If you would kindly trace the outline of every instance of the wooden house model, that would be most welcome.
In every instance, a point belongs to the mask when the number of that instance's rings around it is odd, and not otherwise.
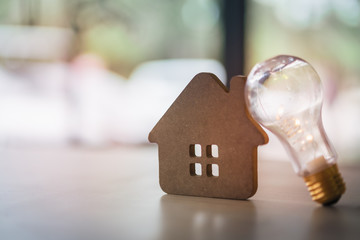
[[[249,115],[246,108],[244,96],[244,89],[246,77],[236,76],[231,79],[229,91],[216,76],[210,73],[200,73],[193,78],[149,134],[149,141],[158,144],[159,152],[159,169],[160,185],[163,191],[170,194],[174,194],[235,199],[246,199],[254,195],[257,189],[257,146],[266,143],[268,139],[266,134],[262,129]]]

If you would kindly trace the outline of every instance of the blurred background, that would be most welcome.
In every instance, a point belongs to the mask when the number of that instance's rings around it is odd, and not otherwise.
[[[237,74],[247,75],[256,63],[280,54],[299,56],[312,64],[318,72],[324,84],[325,94],[323,117],[325,128],[343,162],[360,162],[360,126],[360,0],[305,0],[301,1],[269,0],[236,1],[232,0],[180,0],[176,1],[154,0],[0,0],[0,149],[12,148],[61,146],[66,147],[82,146],[96,148],[149,144],[146,137],[152,128],[195,74],[199,72],[213,72],[226,84],[231,77]],[[277,139],[271,135],[269,144],[260,148],[260,159],[287,159],[284,151]]]

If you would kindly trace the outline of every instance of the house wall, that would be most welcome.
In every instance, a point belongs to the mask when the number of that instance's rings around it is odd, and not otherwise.
[[[209,141],[205,135],[204,139],[184,141],[180,143],[175,143],[171,142],[159,144],[159,163],[160,185],[163,191],[171,194],[192,195],[197,196],[226,198],[245,199],[249,197],[255,193],[257,186],[257,178],[256,161],[253,160],[253,148],[247,148],[241,151],[235,146],[243,144],[239,141],[237,142],[225,141]],[[209,158],[206,153],[206,147],[212,144],[216,144],[219,149],[219,158]],[[201,157],[190,156],[190,144],[200,144],[202,149]],[[209,176],[206,169],[208,164],[217,164],[219,168],[219,176]],[[191,176],[190,167],[194,163],[200,163],[202,168],[201,176]]]

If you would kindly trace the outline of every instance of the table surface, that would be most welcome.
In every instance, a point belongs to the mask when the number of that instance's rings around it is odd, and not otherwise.
[[[30,149],[0,149],[0,240],[43,240],[140,239],[326,239],[360,239],[360,166],[339,166],[347,186],[347,190],[340,201],[334,207],[324,207],[312,202],[302,179],[296,176],[288,162],[270,161],[259,161],[259,185],[257,193],[251,199],[244,201],[168,195],[161,191],[158,182],[158,163],[156,146],[124,147],[98,149],[84,148]]]

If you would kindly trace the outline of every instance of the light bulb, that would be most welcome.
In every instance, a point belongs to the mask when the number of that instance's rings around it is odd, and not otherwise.
[[[310,64],[298,57],[281,55],[265,61],[254,66],[249,75],[247,80],[245,89],[246,103],[250,113],[260,124],[271,131],[278,137],[290,156],[293,167],[295,171],[299,176],[303,177],[313,200],[324,205],[329,205],[337,202],[345,191],[345,185],[337,167],[337,155],[325,132],[321,118],[321,112],[323,96],[322,86],[319,76]]]

